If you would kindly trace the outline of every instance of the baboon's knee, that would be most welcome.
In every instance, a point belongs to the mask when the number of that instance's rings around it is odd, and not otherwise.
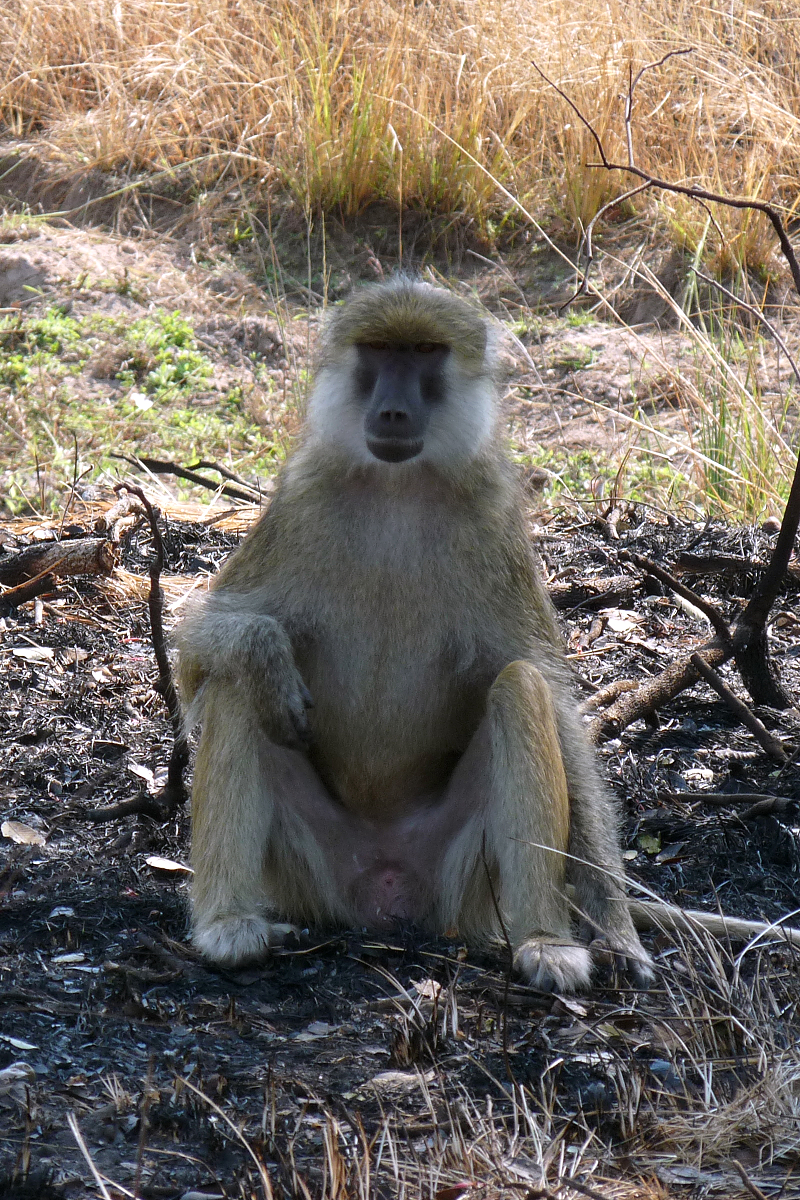
[[[524,660],[517,660],[508,664],[497,676],[490,690],[490,705],[499,706],[504,709],[516,709],[523,713],[540,713],[542,717],[555,723],[555,716],[552,693],[550,687],[537,667],[531,662]]]

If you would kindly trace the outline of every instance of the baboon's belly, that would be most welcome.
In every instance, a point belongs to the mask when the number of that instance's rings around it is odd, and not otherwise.
[[[300,668],[315,701],[310,714],[313,738],[309,754],[314,765],[331,793],[352,811],[371,816],[400,811],[442,790],[469,742],[483,714],[488,686],[453,670],[442,654],[423,661],[386,641],[375,647],[354,646],[348,653],[309,655]]]

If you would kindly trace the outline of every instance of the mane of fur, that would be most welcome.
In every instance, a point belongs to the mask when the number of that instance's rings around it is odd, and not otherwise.
[[[344,305],[333,313],[323,336],[320,367],[332,366],[338,361],[343,348],[366,342],[447,344],[469,373],[481,373],[486,367],[487,327],[479,312],[466,302],[444,289],[402,277],[390,282],[364,286],[355,292]]]

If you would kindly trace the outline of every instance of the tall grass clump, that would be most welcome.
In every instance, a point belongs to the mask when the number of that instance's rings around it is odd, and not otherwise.
[[[0,16],[0,114],[8,135],[33,141],[72,167],[152,171],[192,163],[199,179],[211,182],[230,169],[274,193],[287,192],[308,208],[355,213],[375,198],[471,217],[483,225],[511,211],[495,180],[529,206],[558,217],[574,230],[585,225],[622,182],[591,167],[596,152],[589,134],[536,70],[535,63],[566,90],[603,134],[610,152],[623,159],[622,107],[630,72],[672,50],[693,47],[693,52],[644,75],[637,90],[635,140],[638,163],[652,171],[739,194],[744,191],[795,208],[800,169],[800,0],[732,0],[724,5],[698,6],[691,0],[573,0],[487,0],[479,5],[461,0],[417,4],[410,0],[236,0],[5,0]],[[728,211],[720,217],[726,238],[717,253],[766,269],[773,244],[760,216]],[[671,197],[664,210],[678,240],[696,244],[705,215]]]

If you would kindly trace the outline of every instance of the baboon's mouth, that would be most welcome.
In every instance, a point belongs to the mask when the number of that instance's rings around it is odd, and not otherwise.
[[[367,446],[371,454],[378,459],[385,462],[396,463],[403,462],[413,458],[420,454],[425,443],[422,438],[411,439],[367,437]]]

